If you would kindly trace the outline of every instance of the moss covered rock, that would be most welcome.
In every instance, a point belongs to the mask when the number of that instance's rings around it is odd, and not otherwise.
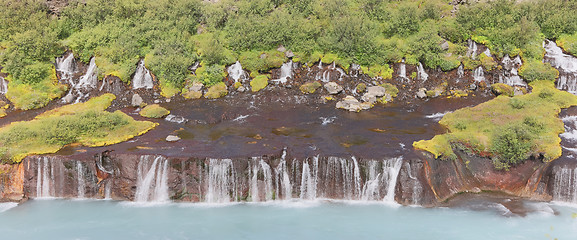
[[[259,75],[255,77],[250,83],[252,91],[253,92],[257,92],[265,88],[268,84],[268,79],[269,79],[267,75]]]
[[[491,88],[492,92],[496,95],[505,95],[510,97],[514,96],[514,89],[513,87],[503,83],[496,83],[491,86]]]
[[[365,83],[359,83],[356,87],[355,89],[357,93],[362,93],[366,91],[367,87]]]
[[[311,94],[313,93],[319,88],[322,86],[321,83],[317,82],[308,82],[300,86],[301,93],[302,92],[307,94]]]
[[[205,95],[206,98],[210,99],[214,99],[223,97],[227,95],[228,93],[227,87],[225,83],[223,82],[221,82],[209,88]]]
[[[139,113],[141,116],[149,118],[161,118],[171,113],[170,112],[170,111],[164,108],[157,104],[151,104],[153,105],[149,105],[142,109]]]

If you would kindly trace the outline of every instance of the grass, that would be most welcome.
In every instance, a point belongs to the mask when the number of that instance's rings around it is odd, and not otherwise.
[[[512,97],[501,95],[494,99],[476,106],[464,108],[445,115],[439,123],[448,129],[447,133],[438,135],[429,140],[422,140],[413,143],[414,148],[431,152],[436,158],[447,159],[454,159],[458,156],[452,150],[457,146],[477,155],[492,158],[496,167],[507,169],[511,166],[532,156],[542,156],[544,161],[549,162],[561,156],[561,151],[559,134],[564,132],[564,126],[558,115],[561,109],[577,105],[577,96],[556,89],[553,82],[540,80],[532,82],[533,92],[529,94]]]
[[[170,111],[164,108],[157,104],[151,104],[153,105],[149,105],[142,109],[139,113],[141,116],[149,118],[161,118],[171,113],[170,112]]]
[[[116,97],[111,94],[106,94],[93,98],[85,103],[64,106],[44,113],[29,121],[14,122],[0,128],[0,156],[4,162],[19,162],[28,155],[54,153],[69,144],[78,144],[90,147],[104,146],[119,143],[145,133],[156,126],[156,123],[145,121],[136,121],[120,111],[112,112],[104,111]]]

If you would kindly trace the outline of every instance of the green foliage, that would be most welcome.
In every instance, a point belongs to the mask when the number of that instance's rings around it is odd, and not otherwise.
[[[496,84],[492,84],[491,87],[492,92],[496,95],[503,95],[511,97],[513,97],[514,93],[514,90],[512,86],[502,83],[494,83]]]
[[[226,77],[225,66],[219,65],[207,65],[201,64],[201,68],[200,66],[196,71],[195,74],[192,78],[193,81],[197,81],[202,83],[207,87],[209,87],[217,84],[222,82],[222,80]]]
[[[387,94],[394,98],[397,97],[399,90],[396,86],[390,83],[384,83],[379,86],[381,86],[385,88]]]
[[[534,88],[532,93],[511,98],[503,95],[474,107],[467,107],[445,115],[439,123],[449,129],[448,133],[437,135],[433,139],[414,142],[413,146],[418,149],[429,151],[437,158],[454,158],[455,154],[452,149],[455,145],[467,146],[468,150],[478,155],[492,158],[496,168],[505,169],[523,161],[532,155],[541,155],[547,163],[561,156],[560,139],[558,135],[564,131],[563,123],[557,117],[561,109],[577,105],[577,97],[567,92],[561,91],[556,89],[553,82],[547,81],[536,81],[529,84]]]
[[[74,105],[69,105],[53,110],[49,113],[42,115],[31,121],[15,122],[0,128],[0,155],[3,161],[20,162],[26,155],[53,153],[57,151],[67,144],[78,143],[88,146],[102,146],[125,141],[137,135],[142,134],[157,125],[151,122],[138,122],[120,111],[112,113],[90,106],[102,105],[107,107],[114,98],[110,93],[102,97],[94,98],[85,103],[81,103]]]
[[[161,118],[171,113],[170,112],[170,111],[164,108],[157,104],[151,104],[153,105],[149,105],[142,109],[139,113],[141,116],[149,118]]]
[[[529,60],[524,63],[519,70],[519,74],[525,81],[530,82],[537,80],[543,80],[554,81],[559,75],[558,70],[554,68],[548,63],[544,63],[538,60]]]
[[[566,35],[561,35],[557,41],[557,44],[562,48],[569,53],[573,55],[577,55],[577,33],[570,35],[564,34]]]

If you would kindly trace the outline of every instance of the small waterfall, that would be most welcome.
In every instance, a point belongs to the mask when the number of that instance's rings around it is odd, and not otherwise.
[[[76,166],[77,166],[77,183],[78,189],[77,187],[78,193],[77,198],[85,198],[85,194],[86,186],[84,175],[84,168],[81,162],[79,161],[78,161]]]
[[[283,199],[287,200],[292,198],[292,187],[289,174],[288,173],[287,164],[285,159],[283,158],[275,170],[276,182],[276,193],[278,194],[282,194]],[[277,194],[277,198],[278,200],[278,196]]]
[[[252,166],[250,174],[251,176],[251,183],[250,188],[252,201],[255,202],[261,201],[259,187],[259,182],[258,178],[259,176],[259,172],[261,172],[264,179],[264,200],[267,201],[273,200],[273,189],[272,172],[270,166],[263,160],[259,158],[253,158],[252,162]]]
[[[51,159],[47,157],[41,157],[43,158],[38,158],[37,163],[37,173],[36,180],[37,178],[36,189],[36,198],[47,198],[54,197],[54,190],[50,187],[54,185],[53,168],[51,163]]]
[[[109,180],[108,180],[105,185],[104,194],[104,199],[108,200],[111,199],[112,199],[111,196],[111,191],[113,183],[112,180],[113,179]]]
[[[521,67],[522,63],[520,56],[516,56],[513,60],[508,55],[504,55],[506,56],[502,59],[503,69],[504,67],[503,72],[499,77],[499,81],[500,83],[504,83],[511,86],[527,86],[525,82],[518,75],[518,69]]]
[[[468,53],[466,54],[472,58],[470,59],[476,59],[477,49],[477,43],[470,39],[469,42]]]
[[[142,88],[151,89],[154,87],[152,74],[150,72],[145,66],[144,59],[141,59],[139,62],[133,78],[132,80],[133,84],[133,89],[138,89]]]
[[[318,172],[318,156],[313,158],[313,165],[312,170],[307,160],[303,163],[302,172],[301,184],[300,189],[300,199],[312,200],[316,199],[317,194]]]
[[[61,74],[61,79],[64,80],[71,81],[72,76],[75,72],[75,61],[74,56],[71,52],[65,56],[60,57],[56,59],[56,71],[60,72]]]
[[[137,183],[135,197],[135,202],[149,202],[147,201],[161,202],[169,200],[168,193],[167,176],[168,178],[168,159],[166,159],[161,156],[142,156],[138,164],[137,174]],[[154,157],[152,164],[148,167],[151,157]]]
[[[457,70],[457,77],[459,78],[463,78],[464,74],[464,67],[462,63],[461,66],[460,64]]]
[[[206,196],[205,201],[211,203],[224,203],[232,201],[236,201],[238,196],[237,191],[236,174],[233,165],[232,160],[228,159],[210,159],[209,162],[208,183],[208,187]]]
[[[273,82],[285,84],[287,82],[288,78],[292,78],[293,76],[293,64],[292,60],[290,61],[285,63],[281,66],[280,71],[280,77],[281,78],[272,80]]]
[[[379,162],[374,160],[367,163],[368,167],[367,172],[367,179],[363,187],[361,196],[361,200],[366,201],[373,201],[378,199],[380,194],[380,189],[381,173],[377,172],[378,171],[377,167]]]
[[[545,40],[543,46],[546,51],[544,58],[544,62],[550,63],[554,67],[559,70],[559,77],[557,81],[557,89],[565,90],[574,94],[577,94],[577,58],[571,55],[564,54],[562,49],[556,45],[554,41]]]
[[[402,157],[392,159],[383,161],[383,182],[387,184],[386,193],[383,199],[386,202],[395,202],[394,198],[395,196],[395,189],[400,169],[402,165]]]
[[[6,94],[8,90],[8,83],[4,78],[0,76],[0,94]]]
[[[484,54],[488,57],[492,57],[492,56],[491,52],[489,48],[488,48],[482,53]]]
[[[407,79],[406,68],[405,60],[403,59],[402,59],[400,64],[399,65],[399,71],[398,76],[404,79]]]
[[[405,165],[407,170],[408,176],[412,181],[409,182],[411,183],[406,183],[412,185],[411,190],[412,190],[411,199],[411,203],[414,204],[419,204],[421,198],[422,186],[418,179],[414,176],[413,175],[411,167],[411,164],[407,162]]]
[[[554,167],[554,183],[552,191],[553,200],[575,204],[577,204],[577,169],[572,168],[560,167]]]
[[[425,70],[422,64],[422,63],[419,62],[419,64],[417,68],[417,79],[419,79],[423,81],[423,82],[427,80],[429,76],[428,75]]]
[[[474,81],[479,82],[485,81],[484,72],[484,70],[482,66],[480,66],[474,70],[473,73],[473,77]]]
[[[98,70],[95,62],[95,58],[93,56],[90,61],[89,66],[85,74],[80,78],[78,84],[74,87],[76,88],[93,89],[97,87],[98,78],[97,75],[98,74],[97,70]]]
[[[247,78],[248,80],[248,75],[246,71],[244,71],[240,62],[238,61],[236,61],[236,63],[228,67],[227,71],[229,75],[230,78],[234,80],[235,84],[237,82],[244,82]]]

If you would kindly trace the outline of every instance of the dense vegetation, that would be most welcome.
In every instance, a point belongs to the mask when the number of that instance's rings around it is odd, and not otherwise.
[[[543,161],[551,161],[561,156],[561,151],[559,134],[564,132],[563,122],[559,120],[558,115],[561,109],[577,105],[577,97],[567,92],[557,90],[551,81],[536,81],[531,83],[533,93],[512,97],[503,95],[474,107],[467,107],[445,115],[439,123],[448,128],[449,133],[435,136],[433,139],[414,142],[413,147],[431,152],[438,158],[453,159],[457,157],[453,151],[454,148],[461,149],[477,155],[491,157],[496,168],[506,169],[533,156],[537,158],[543,157]]]
[[[362,65],[367,73],[388,78],[392,72],[388,65],[404,58],[409,65],[421,62],[428,68],[453,69],[463,63],[469,70],[481,64],[490,69],[494,64],[486,59],[471,59],[466,56],[467,40],[471,38],[488,46],[497,57],[520,54],[525,62],[547,71],[551,67],[540,62],[543,51],[541,44],[545,38],[557,40],[570,52],[575,52],[577,28],[577,1],[548,0],[515,2],[507,0],[499,0],[488,3],[460,5],[459,12],[453,13],[447,0],[407,0],[403,1],[351,0],[222,0],[215,3],[198,0],[160,0],[150,1],[128,0],[71,0],[58,16],[50,13],[42,0],[0,0],[0,63],[10,80],[8,98],[20,109],[37,108],[62,95],[66,88],[56,83],[52,61],[69,49],[85,63],[94,56],[102,75],[115,75],[128,82],[139,58],[144,58],[148,68],[159,78],[164,95],[171,97],[193,81],[200,81],[209,86],[220,82],[225,74],[224,66],[238,60],[255,77],[281,65],[286,59],[284,54],[275,50],[281,45],[295,53],[294,61],[306,62],[335,62],[346,69],[354,62]],[[192,76],[188,68],[197,61],[202,61],[198,74]],[[529,81],[543,76],[532,71],[520,71]],[[544,74],[549,80],[554,74]]]
[[[53,153],[59,150],[65,145],[77,143],[86,146],[101,146],[113,144],[125,141],[135,136],[140,135],[155,127],[155,123],[144,121],[136,121],[120,111],[112,112],[104,111],[116,97],[111,94],[105,94],[83,103],[68,105],[43,113],[31,121],[15,122],[0,128],[0,159],[4,162],[19,162],[28,155],[37,154]]]

